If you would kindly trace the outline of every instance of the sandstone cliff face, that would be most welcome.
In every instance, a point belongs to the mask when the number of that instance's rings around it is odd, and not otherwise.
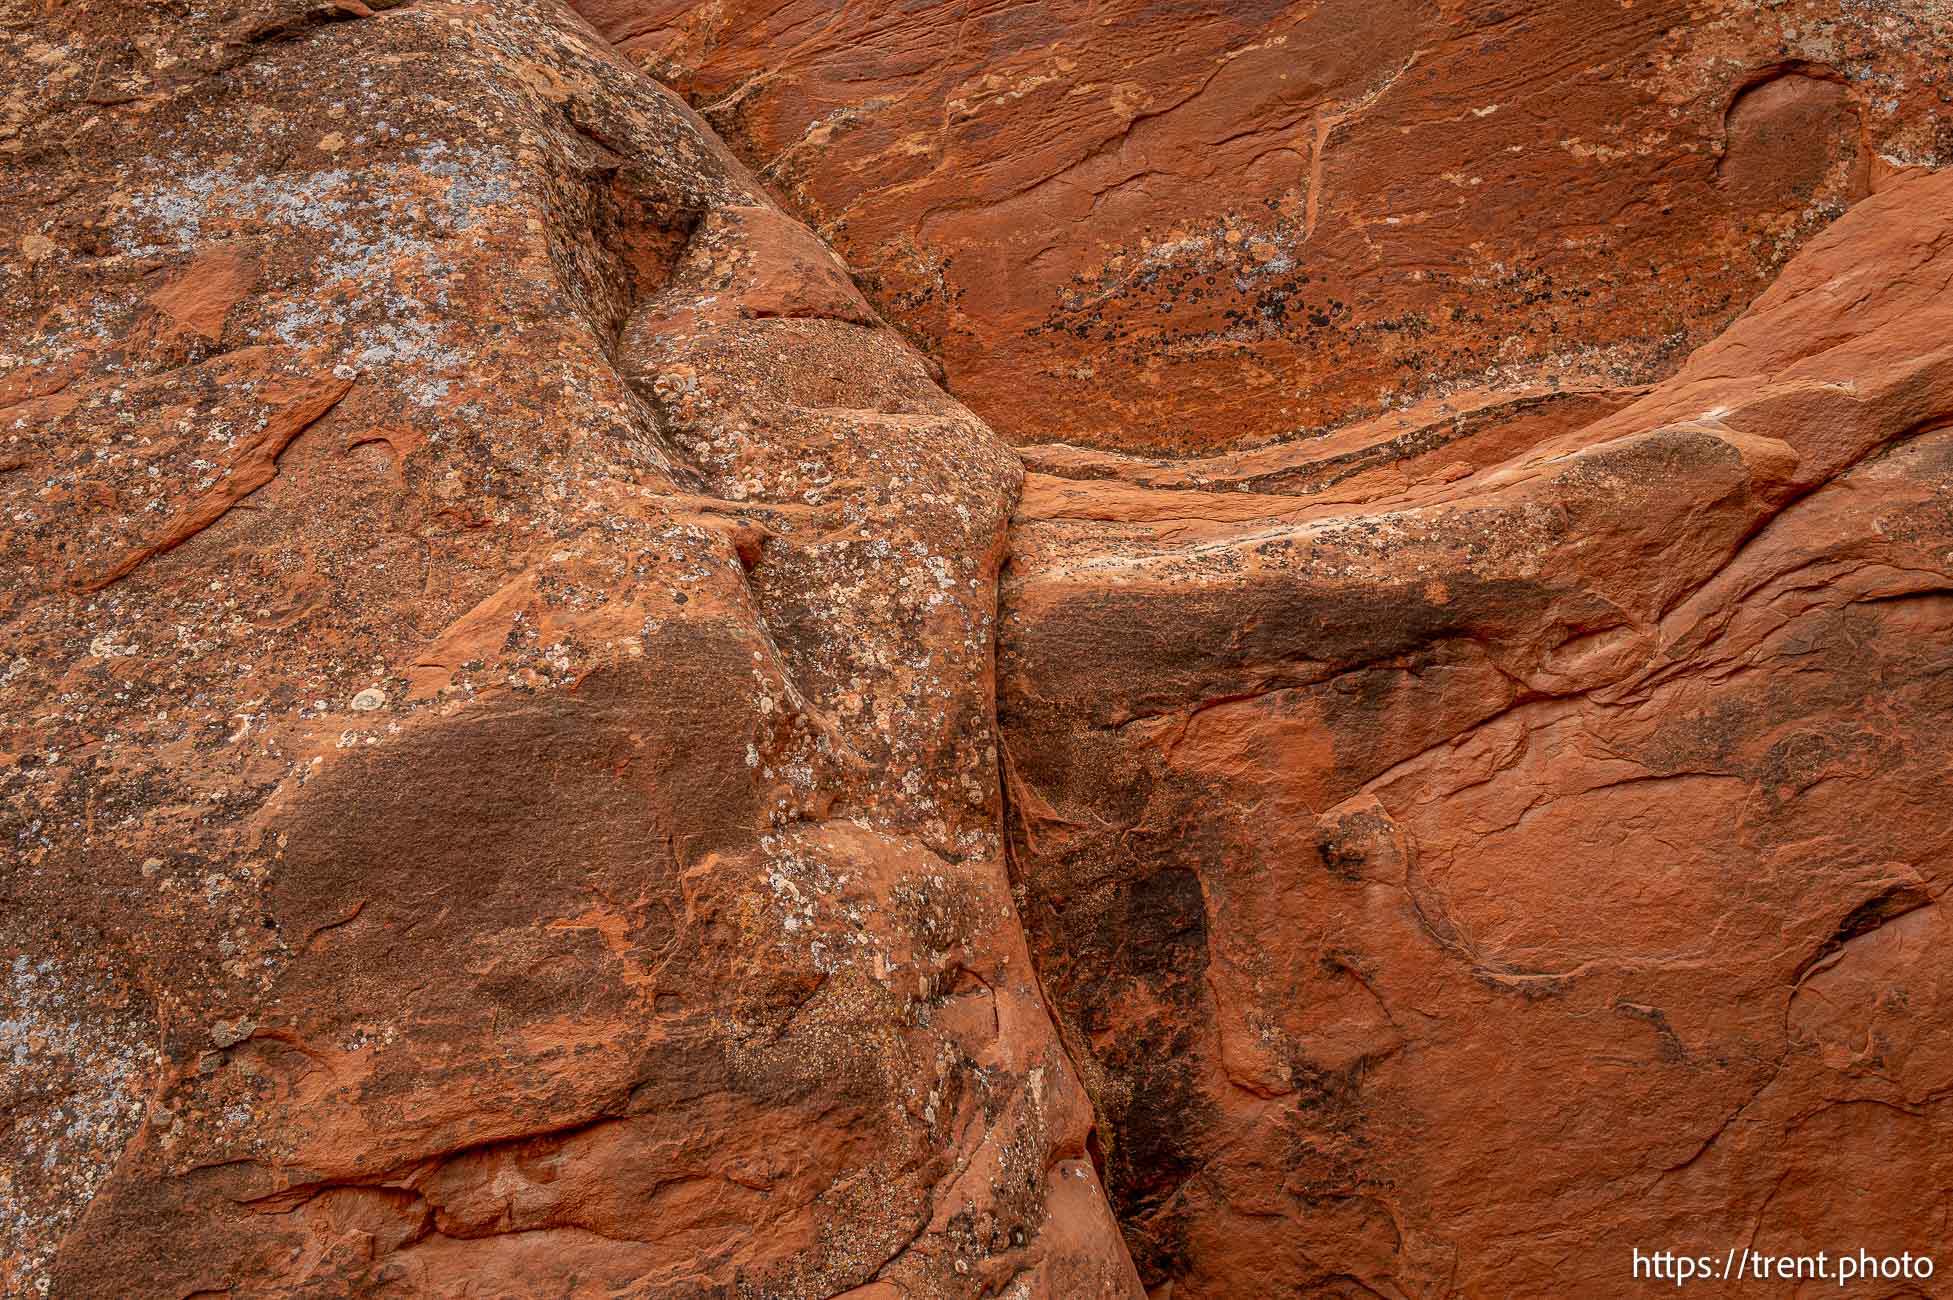
[[[1172,1297],[1632,1295],[1631,1248],[1932,1249],[1953,1183],[1944,891],[1953,675],[1953,233],[1939,6],[972,6],[684,5],[642,0],[255,0],[204,6],[0,3],[0,232],[0,1293],[28,1296]]]

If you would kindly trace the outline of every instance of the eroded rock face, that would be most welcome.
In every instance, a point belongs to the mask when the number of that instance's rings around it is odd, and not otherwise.
[[[10,23],[4,318],[4,698],[7,816],[0,1286],[9,1296],[824,1296],[1133,1296],[1138,1286],[1086,1151],[1093,1116],[1044,1008],[1003,873],[990,663],[997,576],[1019,465],[869,308],[829,250],[772,204],[701,123],[554,3],[364,5],[259,1],[223,10],[14,6]]]
[[[1868,199],[1812,244],[1740,322],[1654,391],[1580,429],[1487,467],[1472,464],[1472,442],[1506,437],[1495,418],[1465,430],[1448,473],[1354,478],[1309,494],[1348,447],[1202,462],[1196,483],[1156,465],[1117,481],[1032,476],[1014,537],[1001,675],[1013,844],[1038,960],[1105,1124],[1109,1184],[1147,1284],[1170,1296],[1631,1294],[1630,1252],[1656,1240],[1800,1254],[1843,1236],[1881,1254],[1921,1248],[1945,1209],[1953,1052],[1940,1005],[1950,965],[1938,932],[1951,833],[1943,811],[1953,690],[1952,174],[1937,174]],[[1378,446],[1403,438],[1395,420],[1367,431]]]
[[[1938,81],[1949,36],[1937,5],[829,5],[528,0],[245,0],[198,5],[0,2],[0,794],[0,1293],[28,1296],[766,1297],[888,1300],[1634,1294],[1632,1249],[1930,1250],[1953,1206],[1943,923],[1953,658],[1953,195]]]
[[[953,389],[1012,441],[1185,453],[1344,424],[1426,396],[1519,383],[1635,383],[1663,377],[1761,292],[1788,255],[1890,170],[1952,163],[1940,64],[1953,34],[1941,5],[1649,1],[1592,5],[1539,0],[1326,0],[1164,4],[1151,0],[830,5],[823,0],[578,0],[578,7],[636,60],[683,92],[762,175],[862,271],[878,300],[944,361]]]

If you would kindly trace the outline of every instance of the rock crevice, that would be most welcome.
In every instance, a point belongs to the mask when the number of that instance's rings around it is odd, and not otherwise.
[[[1917,1249],[1936,1233],[1953,1168],[1942,924],[1953,606],[1953,181],[1920,65],[1946,31],[1780,5],[1759,49],[1750,7],[1649,4],[1575,22],[1564,7],[1130,6],[807,10],[622,0],[548,0],[241,0],[219,10],[74,2],[0,21],[2,229],[23,231],[0,265],[0,1171],[0,1291],[27,1296],[580,1296],[899,1300],[1628,1294],[1631,1248]]]

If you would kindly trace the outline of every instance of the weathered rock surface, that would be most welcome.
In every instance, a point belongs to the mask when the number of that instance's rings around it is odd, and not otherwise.
[[[1953,971],[1940,903],[1953,857],[1953,215],[1941,4],[897,5],[522,0],[0,1],[0,1294],[62,1297],[748,1297],[859,1300],[1636,1295],[1631,1249],[1934,1250],[1953,1211]]]
[[[168,1296],[1133,1296],[1138,1285],[1086,1152],[1091,1112],[1044,1009],[1003,873],[990,666],[996,584],[1018,463],[872,312],[825,246],[771,204],[704,126],[554,3],[356,5],[260,0],[224,9],[10,6],[4,228],[18,233],[0,275],[5,788],[0,1285],[7,1295]]]
[[[1953,163],[1944,66],[1953,19],[1942,3],[1718,0],[1259,0],[1232,2],[937,0],[836,5],[821,0],[577,0],[578,7],[640,63],[685,93],[747,161],[862,272],[876,299],[943,360],[953,389],[1015,444],[1062,441],[1139,451],[1191,451],[1336,425],[1455,388],[1550,382],[1626,384],[1662,378],[1752,300],[1796,247],[1892,170]]]
[[[1204,461],[1195,481],[1146,465],[1115,481],[1031,476],[1014,538],[1000,663],[1013,846],[1038,960],[1104,1124],[1108,1182],[1146,1282],[1167,1296],[1633,1295],[1632,1249],[1930,1252],[1953,1184],[1953,1049],[1943,992],[1953,974],[1942,918],[1953,831],[1944,811],[1953,736],[1953,172],[1871,197],[1812,243],[1730,331],[1632,404],[1491,466],[1474,464],[1473,443],[1506,444],[1500,421],[1480,414],[1444,474],[1328,478],[1352,449]],[[1945,1295],[1945,1280],[1857,1294]],[[1394,420],[1366,432],[1378,446],[1401,444]]]

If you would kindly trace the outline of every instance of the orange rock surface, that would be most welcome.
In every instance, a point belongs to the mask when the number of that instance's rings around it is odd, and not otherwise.
[[[1812,1255],[1828,1242],[1891,1256],[1939,1242],[1953,1141],[1941,912],[1953,827],[1941,810],[1953,761],[1953,508],[1953,173],[1938,173],[1866,200],[1810,245],[1741,320],[1662,385],[1621,410],[1485,469],[1470,470],[1472,433],[1455,453],[1469,473],[1376,484],[1360,503],[1228,489],[1269,473],[1267,460],[1204,462],[1199,487],[1085,491],[1078,480],[1030,478],[1014,535],[1002,638],[1002,711],[1014,854],[1039,967],[1102,1116],[1110,1190],[1145,1280],[1169,1295],[1634,1295],[1634,1249]],[[1288,470],[1307,482],[1306,444]]]
[[[1093,1114],[1045,1007],[1004,875],[991,675],[996,583],[1020,467],[863,300],[829,250],[776,206],[687,109],[554,4],[328,6],[258,0],[225,21],[73,5],[37,19],[11,67],[35,69],[36,102],[19,100],[7,225],[43,242],[5,268],[5,724],[7,839],[0,1290],[16,1296],[965,1296],[977,1288],[1043,1297],[1134,1296],[1138,1284],[1086,1150]]]
[[[1177,454],[1337,426],[1466,386],[1658,380],[1755,298],[1792,251],[1893,170],[1953,163],[1942,61],[1953,44],[1953,16],[1937,3],[1837,4],[1830,0],[1233,0],[1229,2],[937,0],[839,5],[823,0],[577,0],[578,7],[634,60],[685,93],[742,157],[857,268],[873,297],[945,365],[951,388],[1013,443],[1063,442]]]
[[[1937,4],[858,5],[630,0],[0,0],[0,1194],[0,1295],[30,1297],[583,1297],[886,1300],[1640,1296],[1633,1251],[1935,1252],[1953,1209],[1953,973],[1940,905],[1953,857],[1953,172],[1943,77],[1953,31]],[[1757,1294],[1948,1295],[1945,1278]]]

